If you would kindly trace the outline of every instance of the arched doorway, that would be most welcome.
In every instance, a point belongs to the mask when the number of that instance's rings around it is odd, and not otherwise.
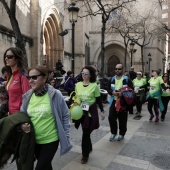
[[[108,60],[108,77],[110,77],[114,75],[115,74],[114,71],[116,65],[120,63],[120,59],[116,56],[115,55],[111,56]]]
[[[58,60],[58,59],[62,59],[63,48],[62,47],[62,39],[59,35],[60,29],[60,24],[58,19],[56,15],[52,13],[47,18],[45,22],[43,32],[44,32],[43,37],[44,41],[43,42],[43,54],[46,58],[46,66],[49,68],[53,69],[53,68]]]

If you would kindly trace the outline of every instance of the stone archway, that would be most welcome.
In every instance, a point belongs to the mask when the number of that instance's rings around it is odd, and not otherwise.
[[[53,68],[58,60],[58,59],[62,59],[63,49],[63,40],[59,35],[60,30],[61,32],[61,28],[59,20],[59,16],[56,15],[55,8],[53,12],[54,13],[49,14],[46,18],[45,23],[44,21],[43,34],[43,54],[46,66],[53,69]]]
[[[113,76],[114,74],[114,69],[116,65],[120,63],[120,59],[116,56],[115,55],[111,56],[108,60],[108,68],[107,72],[109,77]]]

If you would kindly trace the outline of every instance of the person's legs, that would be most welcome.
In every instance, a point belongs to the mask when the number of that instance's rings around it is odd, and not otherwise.
[[[135,100],[136,98],[136,107],[138,115],[140,112],[141,114],[141,105],[140,96],[136,96]]]
[[[35,170],[52,170],[52,166],[51,163],[54,156],[58,148],[59,141],[56,141],[51,143],[45,144],[36,144],[35,151],[35,155],[37,160],[37,164]]]
[[[117,113],[115,107],[115,102],[114,100],[111,106],[110,106],[108,119],[109,121],[110,129],[111,133],[116,135],[117,133]]]
[[[167,109],[170,97],[169,99],[169,95],[168,97],[162,97],[162,102],[164,106],[164,110],[160,113],[162,113],[161,116],[161,120],[164,121],[166,113],[167,113]]]
[[[123,138],[127,130],[127,118],[128,116],[127,111],[123,111],[118,113],[119,127],[119,135],[123,136]]]
[[[150,122],[152,120],[154,116],[153,113],[152,108],[154,104],[154,99],[149,98],[148,101],[148,107],[147,105],[148,109],[148,110],[150,114],[150,120],[149,118]]]
[[[154,105],[154,110],[156,118],[155,117],[155,122],[158,122],[159,120],[159,111],[158,108],[159,108],[158,104],[159,106],[158,99],[153,99]]]
[[[86,163],[88,160],[89,154],[92,150],[92,145],[90,137],[90,129],[83,128],[82,131],[83,131],[82,138],[82,154],[83,158],[82,159],[82,163]]]

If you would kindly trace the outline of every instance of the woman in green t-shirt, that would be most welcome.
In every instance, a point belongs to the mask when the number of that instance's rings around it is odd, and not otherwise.
[[[72,147],[70,140],[69,134],[70,126],[70,122],[69,111],[67,106],[60,91],[56,89],[47,83],[48,75],[48,71],[46,67],[42,66],[36,66],[29,70],[27,78],[32,89],[25,94],[23,96],[21,111],[28,115],[33,125],[35,134],[35,156],[37,160],[37,164],[36,165],[35,170],[52,169],[51,163],[54,156],[58,148],[60,142],[60,154],[62,155],[68,152]],[[30,133],[30,124],[25,123],[21,125],[21,129],[26,133]]]
[[[148,110],[150,114],[150,118],[149,119],[151,122],[154,117],[153,110],[152,110],[154,106],[155,118],[155,122],[158,122],[159,120],[159,103],[163,103],[158,100],[159,98],[161,101],[161,91],[162,89],[165,90],[167,89],[164,84],[163,80],[161,76],[159,76],[160,72],[160,70],[153,70],[152,73],[152,77],[148,82],[146,85],[140,87],[140,89],[146,87],[144,86],[149,86],[149,90],[147,98],[148,102]]]
[[[142,108],[142,103],[140,99],[141,98],[139,92],[139,90],[143,90],[143,91],[146,89],[139,89],[140,87],[146,84],[146,82],[142,77],[142,72],[137,72],[137,78],[134,79],[133,82],[134,89],[136,98],[136,105],[137,113],[135,113],[139,116],[140,116]]]
[[[105,117],[102,102],[100,95],[100,91],[98,86],[96,82],[96,73],[95,75],[96,70],[93,67],[89,66],[85,66],[82,70],[81,75],[80,82],[77,83],[75,89],[76,93],[80,99],[81,101],[81,106],[83,110],[83,114],[82,118],[76,121],[75,122],[75,127],[78,128],[81,122],[83,134],[82,135],[82,157],[83,155],[81,162],[83,164],[87,163],[89,156],[89,154],[92,150],[92,145],[90,135],[93,130],[99,128],[99,123],[98,112],[96,103],[97,103],[101,111],[101,115],[102,121]]]
[[[164,121],[166,113],[167,113],[167,109],[170,98],[170,93],[168,93],[164,91],[163,92],[161,98],[162,98],[162,102],[164,106],[164,109],[161,113],[161,121]],[[170,84],[169,77],[168,73],[164,73],[162,77],[163,80],[166,87],[169,88],[170,88]]]

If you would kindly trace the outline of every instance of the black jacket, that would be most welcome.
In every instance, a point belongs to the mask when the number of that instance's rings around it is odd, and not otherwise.
[[[4,118],[0,119],[0,168],[4,166],[7,162],[7,161],[13,153],[14,155],[13,161],[15,158],[17,161],[17,169],[20,170],[33,170],[34,158],[35,139],[35,135],[33,126],[31,122],[31,121],[27,115],[21,112],[18,112],[14,114]],[[31,126],[31,130],[29,133],[25,133],[21,131],[19,127],[22,123],[29,123]]]

